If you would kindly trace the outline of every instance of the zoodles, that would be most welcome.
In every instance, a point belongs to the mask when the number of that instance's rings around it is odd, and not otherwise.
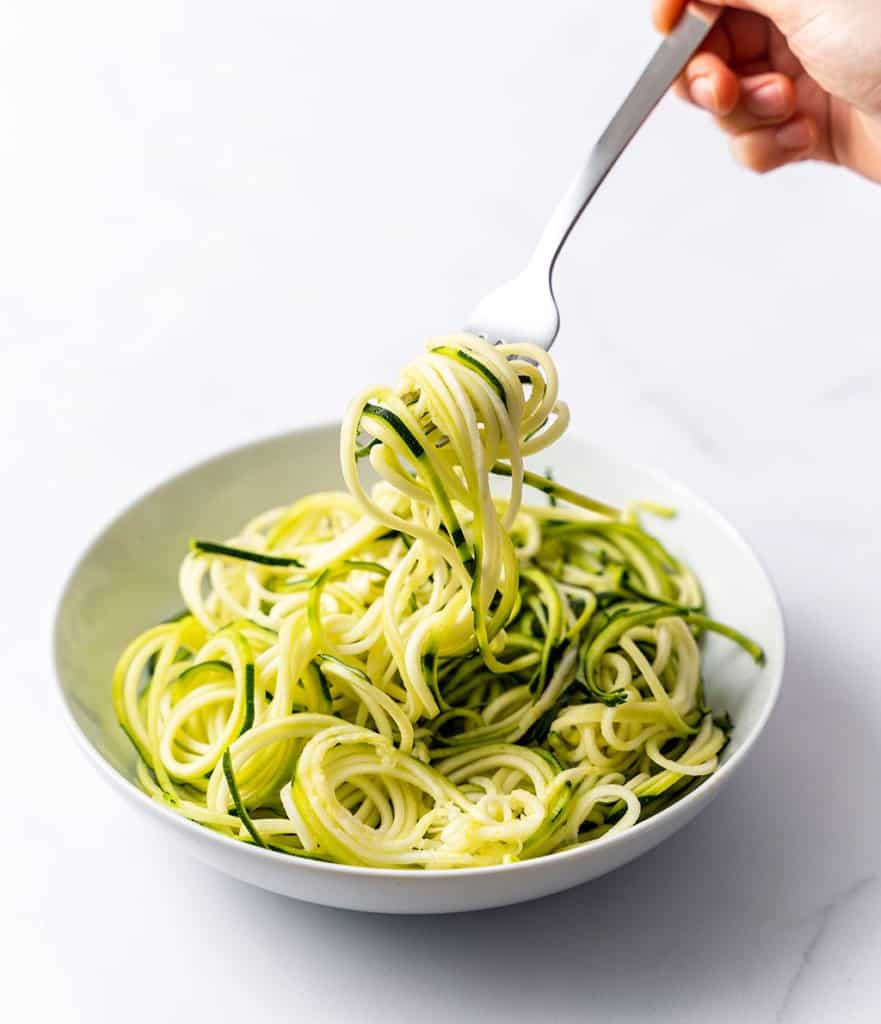
[[[760,660],[762,651],[748,639],[706,617],[698,579],[641,526],[634,512],[622,512],[524,467],[524,459],[550,447],[569,423],[548,353],[529,345],[492,346],[467,334],[435,341],[403,371],[397,386],[368,388],[351,404],[341,427],[340,453],[347,492],[314,494],[255,517],[233,539],[193,541],[179,572],[186,612],[139,635],[122,655],[113,680],[114,710],[139,754],[137,777],[145,791],[180,814],[230,837],[288,855],[383,868],[468,868],[533,858],[620,832],[673,802],[716,770],[731,727],[706,704],[701,675],[700,635],[717,628]],[[367,463],[378,481],[364,482]]]

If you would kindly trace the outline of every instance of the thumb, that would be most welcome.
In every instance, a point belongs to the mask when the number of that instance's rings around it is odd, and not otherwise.
[[[675,26],[687,4],[688,0],[652,0],[652,18],[657,29],[666,34]],[[709,6],[728,7],[755,12],[776,20],[784,4],[784,0],[729,0],[724,4],[710,1]]]

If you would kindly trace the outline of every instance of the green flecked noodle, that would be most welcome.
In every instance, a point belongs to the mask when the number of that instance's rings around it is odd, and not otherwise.
[[[370,387],[351,404],[341,430],[341,461],[348,492],[315,494],[257,516],[232,539],[193,541],[179,572],[186,612],[141,634],[121,656],[112,682],[115,713],[138,753],[138,781],[149,794],[193,821],[240,841],[290,855],[381,868],[442,869],[502,864],[537,857],[623,831],[677,799],[716,770],[731,726],[707,707],[701,675],[700,635],[720,631],[759,661],[762,651],[747,638],[707,616],[697,578],[628,514],[524,467],[524,458],[548,448],[568,426],[568,410],[557,398],[557,374],[548,354],[530,345],[491,346],[470,335],[436,341],[405,369],[396,387]],[[368,487],[360,472],[368,461],[379,480]],[[536,493],[535,505],[524,502],[524,488]]]

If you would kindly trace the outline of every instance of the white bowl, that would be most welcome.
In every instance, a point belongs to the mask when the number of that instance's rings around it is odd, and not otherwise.
[[[767,659],[761,667],[728,641],[714,635],[706,638],[704,678],[711,705],[731,712],[736,726],[717,773],[676,804],[623,833],[569,851],[507,866],[427,872],[362,868],[300,860],[231,840],[184,819],[144,795],[134,783],[135,754],[115,719],[110,700],[111,673],[119,653],[134,635],[180,609],[176,574],[190,537],[226,538],[255,513],[311,492],[342,487],[338,466],[338,427],[330,424],[250,444],[193,467],[145,495],[110,524],[83,555],[64,589],[55,624],[55,654],[61,697],[81,745],[103,777],[174,842],[203,861],[231,875],[280,894],[340,908],[393,913],[442,913],[497,907],[555,893],[597,877],[641,855],[685,825],[718,794],[747,755],[767,721],[779,692],[784,658],[784,628],[780,607],[770,580],[746,542],[717,511],[676,483],[568,437],[548,456],[558,479],[618,504],[638,497],[677,507],[681,513],[674,521],[652,523],[651,529],[702,578],[712,615],[740,629],[763,645]]]

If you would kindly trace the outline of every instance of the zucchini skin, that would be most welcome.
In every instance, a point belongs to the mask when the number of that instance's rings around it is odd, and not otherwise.
[[[340,459],[349,493],[310,494],[287,507],[259,514],[231,540],[193,540],[179,572],[185,611],[138,636],[122,654],[113,679],[113,704],[121,727],[138,753],[138,782],[149,795],[194,822],[274,855],[301,857],[366,867],[424,870],[479,867],[535,858],[619,833],[680,799],[715,771],[735,724],[724,710],[708,706],[700,647],[710,632],[732,642],[760,663],[761,646],[707,611],[697,577],[640,522],[639,513],[670,514],[642,503],[621,510],[527,467],[526,459],[546,449],[565,428],[569,412],[558,399],[556,371],[547,354],[524,345],[493,347],[465,335],[434,343],[404,371],[397,387],[371,389],[354,401],[341,430]],[[528,505],[524,492],[546,496]]]

